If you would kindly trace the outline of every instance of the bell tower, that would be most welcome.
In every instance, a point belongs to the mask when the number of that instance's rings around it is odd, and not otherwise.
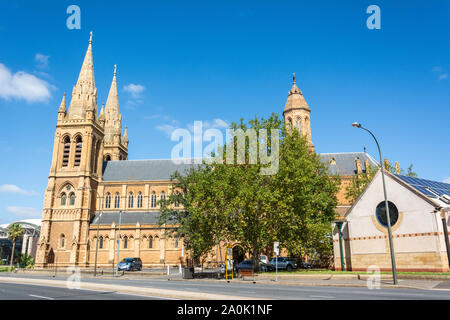
[[[88,239],[89,223],[94,213],[97,194],[96,190],[102,174],[104,128],[105,120],[97,116],[97,90],[95,86],[92,47],[92,31],[88,47],[77,82],[73,89],[69,109],[66,108],[66,95],[64,94],[59,108],[53,150],[52,161],[44,201],[41,232],[36,260],[36,267],[41,268],[50,265],[57,265],[63,267],[76,265],[84,267],[88,265],[89,244]]]
[[[307,140],[310,147],[314,150],[314,147],[312,142],[311,135],[310,115],[311,111],[303,95],[301,90],[296,86],[295,73],[293,75],[293,84],[291,89],[289,92],[288,97],[283,113],[284,118],[286,126],[290,129],[297,129]]]

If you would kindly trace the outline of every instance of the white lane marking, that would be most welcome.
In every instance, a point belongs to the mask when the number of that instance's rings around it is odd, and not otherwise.
[[[310,298],[314,298],[325,299],[335,299],[335,297],[331,296],[325,296],[317,295],[314,295],[310,296]]]
[[[159,296],[161,297],[148,295],[142,294],[137,294],[127,293],[113,292],[113,294],[122,295],[138,296],[141,297],[152,298],[164,300],[181,300],[179,299],[174,298],[170,298]]]
[[[31,295],[28,296],[39,298],[41,299],[54,300],[54,298],[42,296],[29,294]]]

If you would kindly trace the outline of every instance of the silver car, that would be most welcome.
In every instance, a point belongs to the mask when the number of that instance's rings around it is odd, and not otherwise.
[[[297,269],[298,267],[297,261],[295,258],[279,257],[277,258],[273,258],[270,262],[270,263],[273,267],[277,266],[278,269],[283,270],[292,271],[290,270]]]

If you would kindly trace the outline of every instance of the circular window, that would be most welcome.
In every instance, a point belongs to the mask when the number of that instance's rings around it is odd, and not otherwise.
[[[379,203],[376,209],[376,216],[380,224],[384,226],[385,227],[387,227],[387,219],[385,201]],[[398,219],[398,210],[397,208],[392,202],[388,201],[389,210],[389,214],[391,227],[395,225],[397,223]]]

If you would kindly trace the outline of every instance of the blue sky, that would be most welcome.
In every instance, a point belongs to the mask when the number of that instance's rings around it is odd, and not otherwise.
[[[369,134],[351,127],[352,122],[359,121],[374,132],[379,140],[384,154],[391,162],[398,161],[405,168],[412,163],[420,177],[441,181],[450,178],[450,77],[450,1],[444,1],[210,1],[37,1],[10,1],[0,4],[0,109],[3,125],[0,143],[3,155],[0,159],[0,224],[21,218],[39,218],[51,160],[57,112],[63,93],[70,95],[77,78],[88,43],[90,30],[94,30],[93,49],[98,102],[105,102],[112,77],[113,65],[117,63],[120,106],[123,117],[123,127],[127,126],[130,140],[129,159],[168,158],[174,145],[167,133],[169,129],[190,127],[195,120],[202,120],[210,127],[221,127],[224,123],[277,112],[281,115],[295,71],[298,84],[311,108],[312,138],[317,152],[339,152],[362,151],[365,146],[371,155],[376,156],[376,148]],[[77,4],[81,10],[81,30],[69,30],[66,26],[67,6]],[[381,8],[381,30],[368,30],[366,8],[374,3]]]

